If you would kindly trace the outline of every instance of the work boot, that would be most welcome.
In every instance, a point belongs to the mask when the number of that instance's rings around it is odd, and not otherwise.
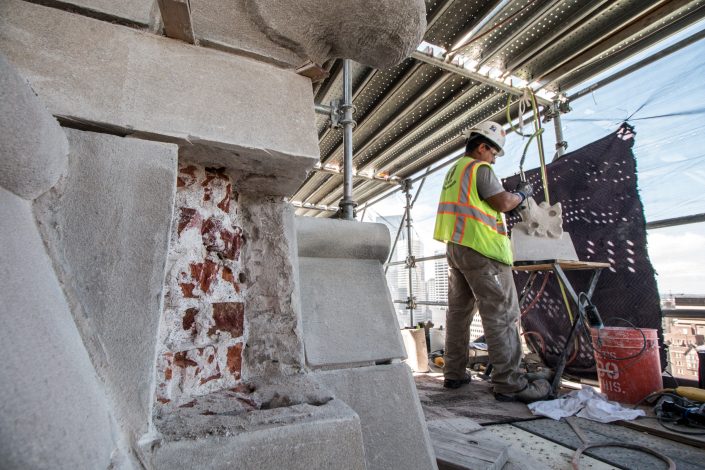
[[[549,368],[543,368],[534,372],[529,372],[524,375],[529,382],[533,382],[537,380],[542,379],[546,380],[550,382],[552,381],[555,375],[555,371]]]
[[[531,382],[522,390],[517,392],[504,394],[502,393],[495,393],[495,398],[499,401],[507,402],[516,401],[520,401],[524,403],[530,403],[547,399],[551,391],[551,387],[548,381],[544,379],[538,379],[532,382]]]
[[[470,375],[466,374],[462,379],[444,379],[444,385],[443,383],[444,388],[456,389],[466,384],[470,383],[472,379]]]

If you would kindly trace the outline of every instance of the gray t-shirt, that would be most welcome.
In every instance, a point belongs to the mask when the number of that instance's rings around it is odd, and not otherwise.
[[[485,200],[490,197],[505,191],[505,190],[501,183],[496,176],[491,168],[485,165],[479,167],[476,174],[477,182],[476,182],[478,193],[481,199]]]

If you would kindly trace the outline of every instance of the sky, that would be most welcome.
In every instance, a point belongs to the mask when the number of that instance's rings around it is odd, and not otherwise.
[[[638,169],[638,184],[647,222],[705,212],[705,78],[705,40],[701,40],[571,103],[572,111],[562,116],[563,132],[570,152],[614,132],[626,118],[636,129],[634,152]],[[662,295],[684,293],[705,295],[705,222],[648,231],[648,254],[656,271],[659,290]],[[424,246],[426,256],[445,251],[444,245],[432,239],[438,197],[445,170],[441,170],[428,178],[412,212],[414,227]],[[505,146],[505,156],[498,159],[494,170],[501,179],[516,173],[525,142],[517,134],[508,134]],[[705,23],[701,22],[666,40],[624,63],[567,91],[568,95],[584,88],[592,83],[697,31],[705,29]],[[373,221],[379,216],[402,214],[405,201],[400,192],[367,209],[364,221]],[[551,122],[544,133],[544,150],[550,162],[556,139]],[[525,165],[526,170],[536,167],[539,161],[536,145],[532,143]],[[428,277],[433,269],[427,269]]]

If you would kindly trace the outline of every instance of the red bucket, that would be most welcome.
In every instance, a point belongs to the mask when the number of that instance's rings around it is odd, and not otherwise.
[[[601,391],[611,400],[629,404],[636,404],[648,395],[663,388],[659,354],[657,330],[616,327],[605,327],[601,329],[591,329],[591,333],[598,376]]]

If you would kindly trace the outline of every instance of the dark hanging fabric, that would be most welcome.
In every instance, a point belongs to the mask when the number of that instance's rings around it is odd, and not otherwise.
[[[648,257],[643,209],[637,187],[636,163],[632,150],[634,139],[633,129],[624,124],[619,131],[566,155],[546,166],[550,203],[562,203],[563,225],[564,231],[570,233],[580,261],[609,261],[613,267],[602,271],[593,300],[599,311],[606,326],[653,328],[658,330],[659,343],[663,345],[662,317],[654,270]],[[522,326],[529,344],[549,366],[555,366],[570,331],[570,321],[556,277],[551,273],[544,291],[535,305],[522,316]],[[593,350],[582,333],[579,337],[579,351],[565,369],[570,373],[588,376],[596,374]],[[590,271],[565,271],[577,293],[588,289]],[[541,185],[539,169],[526,172],[526,176],[535,189],[534,198],[538,204],[546,198]],[[524,303],[524,309],[536,298],[546,272],[538,275]],[[515,282],[520,293],[528,278],[527,273],[515,272]],[[519,181],[519,175],[504,179],[505,188],[514,189]],[[517,216],[507,219],[510,228],[521,219]],[[666,366],[665,352],[661,347],[661,365]],[[577,314],[577,308],[571,303],[573,315]]]

